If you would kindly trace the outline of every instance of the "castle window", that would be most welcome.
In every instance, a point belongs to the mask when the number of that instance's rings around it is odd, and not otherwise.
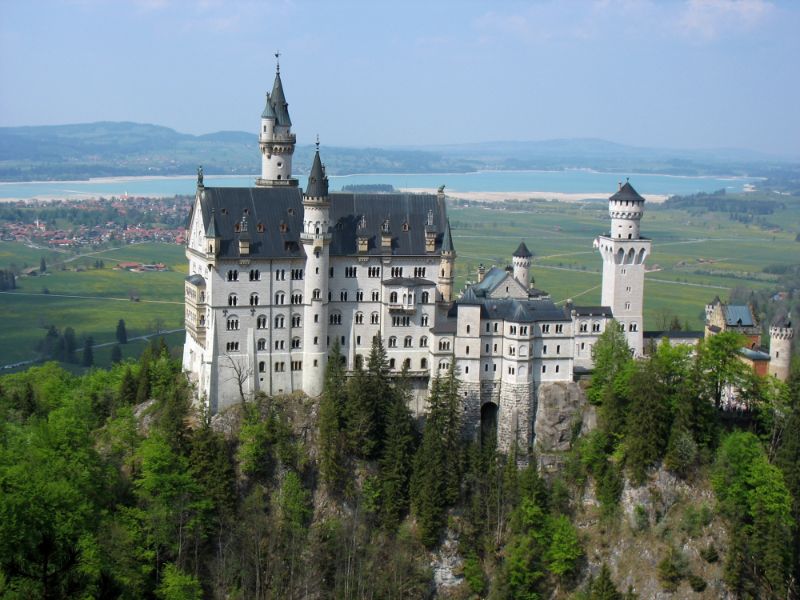
[[[281,281],[285,280],[285,269],[276,269],[275,273],[276,277],[276,281]]]
[[[229,294],[228,299],[228,306],[237,306],[238,302],[238,299],[236,294]]]
[[[293,337],[291,343],[291,348],[294,349],[299,349],[301,346],[301,339],[298,337]]]
[[[637,323],[630,323],[629,330],[629,331],[634,332],[638,331],[638,327]]]
[[[497,352],[498,347],[496,343],[493,346],[493,351],[496,352]]]
[[[528,326],[521,326],[520,329],[520,334],[523,335],[527,335],[528,333]]]
[[[491,330],[491,325],[488,321],[486,324],[486,331],[488,334]]]
[[[561,324],[557,324],[555,328],[555,332],[558,333],[563,333],[563,325]]]
[[[262,338],[257,341],[257,350],[261,351],[266,350],[266,340]]]
[[[283,315],[279,315],[275,317],[274,322],[274,327],[278,329],[286,327],[285,326],[285,318]]]
[[[260,361],[258,364],[258,369],[259,373],[264,373],[265,371],[265,363],[264,361]]]
[[[355,278],[357,275],[357,267],[346,267],[345,270],[345,277],[348,278]]]
[[[285,341],[283,340],[276,340],[274,344],[275,348],[275,350],[281,350],[285,349]]]
[[[484,371],[488,373],[489,365],[487,362],[484,366]]]
[[[411,365],[411,360],[410,358],[406,358],[403,362],[403,369],[410,369]]]
[[[421,295],[421,303],[426,304],[429,302],[429,292],[425,291],[423,291]]]
[[[315,314],[314,317],[314,323],[319,323],[319,314]]]
[[[329,324],[334,325],[341,325],[342,321],[342,317],[341,313],[336,312],[329,314]]]
[[[558,355],[560,354],[560,350],[561,346],[559,345],[557,345],[556,348],[556,354]]]
[[[376,278],[380,277],[380,267],[378,266],[372,266],[368,268],[368,276],[371,278]]]
[[[546,373],[547,369],[547,366],[546,365],[542,365],[542,373]]]
[[[379,324],[380,320],[379,313],[375,312],[374,311],[371,315],[370,323],[373,324]]]
[[[596,333],[599,332],[600,332],[600,323],[593,323],[592,326],[592,332]]]
[[[227,343],[226,344],[226,351],[229,352],[235,352],[239,350],[239,342],[229,342]]]
[[[258,294],[254,293],[253,292],[250,296],[250,306],[257,306],[259,303],[259,299]]]
[[[560,367],[561,366],[557,365],[555,367],[555,371],[557,374],[560,370]]]
[[[297,268],[295,269],[291,269],[291,279],[294,280],[302,280],[303,278],[303,269],[299,269]]]
[[[413,341],[411,336],[406,336],[404,340],[404,346],[405,348],[409,348],[412,347]]]
[[[257,269],[251,269],[249,272],[249,280],[252,281],[256,281],[260,280],[260,271]]]
[[[496,332],[498,331],[498,323],[494,323],[493,327],[493,331]]]
[[[388,341],[388,347],[391,348],[396,348],[397,346],[397,339],[395,336],[391,336]]]
[[[465,354],[468,355],[469,355],[470,351],[470,347],[468,346],[466,346],[465,350]]]
[[[550,331],[550,326],[549,324],[545,324],[541,326],[541,328],[543,333],[549,333]]]
[[[439,345],[439,350],[442,351],[449,351],[451,346],[450,341],[448,340],[440,340]]]
[[[297,314],[296,314],[292,316],[292,327],[295,328],[299,328],[301,325],[301,316]]]
[[[414,270],[414,277],[419,278],[424,278],[426,275],[426,267],[416,267]]]
[[[389,359],[389,368],[392,370],[396,369],[395,368],[396,362],[394,358],[390,358],[392,359]]]
[[[291,299],[291,304],[293,304],[298,305],[303,303],[302,296],[302,294],[296,292],[292,294]]]
[[[321,290],[319,289],[314,289],[313,292],[313,299],[315,300],[319,300],[321,297]]]
[[[515,347],[511,346],[509,348],[509,355],[511,356],[515,356],[516,352],[516,351]]]
[[[332,278],[334,277],[334,267],[330,267],[329,270],[329,277]]]
[[[283,362],[278,362],[274,363],[274,371],[277,372],[284,372],[285,368],[285,363]]]
[[[348,293],[346,290],[342,290],[340,293],[340,301],[344,302],[348,300]]]
[[[374,289],[371,293],[371,298],[373,302],[379,301],[380,297],[379,291],[375,290]]]
[[[275,304],[278,305],[283,305],[285,302],[285,294],[282,292],[277,292],[275,295]]]
[[[631,304],[630,302],[626,302],[625,305],[625,309],[628,310],[631,308]]]
[[[429,347],[428,346],[428,340],[427,336],[422,336],[420,339],[420,347],[425,348]]]
[[[362,290],[358,290],[356,293],[356,301],[358,302],[362,302],[363,300],[363,296],[364,294]]]
[[[265,231],[265,227],[263,223],[259,222],[257,225],[257,232],[262,233]]]
[[[226,328],[228,331],[232,331],[240,329],[239,328],[239,321],[237,317],[229,317],[226,322]]]
[[[361,312],[357,312],[355,316],[355,323],[358,324],[363,324],[363,313]]]
[[[256,325],[257,323],[257,329],[266,329],[267,327],[267,317],[264,315],[259,315],[257,318]]]
[[[428,322],[429,318],[427,314],[422,314],[424,315],[421,315],[420,323],[422,327],[428,326]]]
[[[585,322],[581,322],[579,326],[579,331],[582,332],[587,332],[588,330],[588,324]]]
[[[422,358],[420,361],[420,368],[424,370],[425,368],[426,370],[428,366],[426,358]]]
[[[547,345],[543,345],[542,350],[542,354],[545,355],[547,354]]]
[[[313,339],[313,345],[318,345],[318,336],[315,336]]]
[[[485,344],[485,352],[488,353],[490,352],[490,346],[487,342],[487,344]]]
[[[396,304],[398,301],[398,292],[394,291],[390,293],[390,299],[389,299],[391,304]]]
[[[402,231],[404,232],[408,232],[409,230],[409,225],[407,221],[404,221],[402,225]]]

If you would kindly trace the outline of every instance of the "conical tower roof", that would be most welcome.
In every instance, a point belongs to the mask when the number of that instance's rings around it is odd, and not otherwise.
[[[627,180],[626,183],[620,187],[617,193],[616,193],[610,197],[610,201],[630,201],[643,203],[646,200],[640,195],[636,191],[630,183]]]
[[[318,145],[309,176],[308,183],[305,193],[306,197],[323,197],[328,196],[328,180],[322,165]]]
[[[215,210],[216,209],[212,208],[210,220],[206,230],[206,237],[210,238],[214,238],[219,237],[216,222],[215,214]]]
[[[442,253],[446,252],[455,253],[455,251],[452,239],[450,224],[448,219],[446,223],[445,228],[441,249]]]
[[[291,126],[291,121],[288,110],[288,104],[285,97],[279,70],[276,73],[272,91],[268,98],[271,100],[272,108],[276,117],[277,124],[289,127]]]
[[[276,117],[275,112],[272,105],[272,101],[269,92],[266,95],[266,100],[265,107],[262,113],[261,118],[270,119],[275,119]]]
[[[513,254],[514,257],[525,258],[529,258],[533,256],[527,247],[523,240]]]

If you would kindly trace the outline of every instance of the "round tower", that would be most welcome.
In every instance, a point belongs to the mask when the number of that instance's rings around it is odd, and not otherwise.
[[[629,239],[634,240],[639,239],[640,222],[644,211],[644,200],[626,181],[625,185],[620,184],[620,190],[609,199],[609,214],[611,218],[611,226],[610,237],[614,239]]]
[[[291,131],[291,121],[280,75],[280,68],[278,62],[272,93],[267,93],[265,107],[262,113],[259,134],[259,146],[262,157],[262,164],[261,177],[256,180],[256,185],[263,187],[297,186],[298,182],[292,176],[292,158],[296,143],[296,136]]]
[[[790,370],[791,354],[791,348],[793,336],[793,331],[791,322],[788,315],[779,318],[772,324],[769,331],[770,337],[770,353],[769,374],[784,382],[788,380]]]
[[[327,178],[319,155],[319,142],[317,142],[317,149],[309,176],[307,188],[303,194],[303,230],[300,236],[306,256],[304,295],[306,299],[304,323],[303,358],[303,389],[309,396],[316,396],[322,393],[327,352],[329,249],[331,240],[330,225],[330,201]]]
[[[513,277],[522,284],[526,290],[529,288],[530,282],[530,270],[532,254],[523,241],[522,241],[512,256],[513,270]]]
[[[437,288],[441,296],[442,301],[448,303],[453,301],[453,290],[456,253],[453,245],[449,219],[445,222],[445,229],[441,248],[440,269],[437,284]]]

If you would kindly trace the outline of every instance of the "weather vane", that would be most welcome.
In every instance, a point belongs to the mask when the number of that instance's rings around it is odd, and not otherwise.
[[[319,139],[319,134],[316,134],[316,150],[319,151],[320,144]]]
[[[274,55],[276,59],[276,72],[278,73],[280,72],[280,68],[279,59],[281,54],[279,50],[277,50]]]

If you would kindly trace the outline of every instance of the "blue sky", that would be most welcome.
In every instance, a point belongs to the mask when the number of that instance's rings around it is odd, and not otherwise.
[[[280,48],[283,80],[299,142],[309,144],[317,133],[326,144],[360,146],[414,145],[506,140],[594,137],[635,145],[680,148],[738,147],[798,158],[800,149],[800,3],[759,0],[649,1],[645,0],[449,2],[405,0],[401,2],[303,1],[284,0],[259,2],[142,0],[126,2],[80,0],[55,2],[0,0],[0,126],[123,120],[161,124],[189,133],[235,130],[256,131],[265,91],[272,86],[275,50]]]

